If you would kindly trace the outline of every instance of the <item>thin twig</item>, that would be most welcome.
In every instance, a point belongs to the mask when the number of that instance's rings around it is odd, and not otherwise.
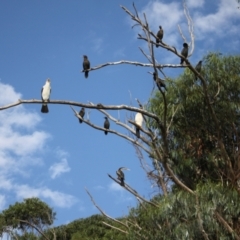
[[[111,217],[104,212],[95,202],[92,196],[89,192],[85,186],[85,191],[86,191],[95,207],[99,210],[102,214],[103,215],[109,219],[123,226],[128,229],[130,228],[127,226],[127,225],[116,219]]]
[[[112,177],[109,173],[108,176],[117,183],[126,189],[128,191],[133,194],[136,198],[138,198],[147,203],[155,207],[158,207],[158,205],[152,202],[147,200],[139,195],[136,190],[135,190],[129,186],[129,185],[125,183],[124,186],[121,185],[121,182]]]

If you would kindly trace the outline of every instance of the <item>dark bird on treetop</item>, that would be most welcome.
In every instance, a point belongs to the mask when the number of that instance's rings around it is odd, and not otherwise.
[[[202,62],[203,61],[199,61],[195,68],[195,69],[199,74],[201,72]],[[197,81],[198,77],[195,73],[195,81],[196,79]]]
[[[164,87],[167,92],[167,90],[166,86],[164,82],[164,81],[160,79],[157,77],[156,78],[156,74],[154,71],[153,76],[153,78],[156,83],[157,86],[160,92],[161,92],[161,87]]]
[[[121,186],[124,186],[124,182],[125,178],[124,174],[122,170],[131,170],[125,167],[122,167],[120,168],[116,171],[117,177],[121,182]]]
[[[187,43],[183,43],[183,48],[181,52],[181,55],[185,57],[186,59],[188,56],[188,44]],[[181,60],[180,64],[183,64],[184,60],[182,57]]]
[[[105,119],[104,123],[104,127],[105,129],[109,129],[110,127],[110,123],[107,117],[104,117]],[[108,131],[105,131],[105,135],[109,134],[108,133]]]
[[[41,95],[43,103],[44,102],[48,102],[50,98],[51,88],[50,83],[50,79],[47,79],[45,84],[42,88]],[[47,113],[49,112],[48,107],[49,106],[45,103],[42,104],[41,112],[43,113]]]
[[[164,32],[161,26],[159,26],[159,30],[157,34],[156,43],[162,42],[162,37],[163,39]],[[158,45],[155,46],[158,47]]]
[[[85,113],[85,109],[83,106],[79,112],[79,114],[82,118],[83,120]],[[79,117],[79,122],[82,123],[82,121]]]
[[[87,56],[85,55],[82,57],[84,58],[83,63],[83,69],[86,70],[90,69],[90,63]],[[88,78],[88,72],[90,71],[85,71],[85,78]]]

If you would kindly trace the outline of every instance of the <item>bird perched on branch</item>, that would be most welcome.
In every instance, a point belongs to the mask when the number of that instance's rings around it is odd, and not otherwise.
[[[121,167],[116,171],[117,177],[121,182],[121,186],[122,186],[126,185],[124,183],[125,178],[124,174],[122,170],[131,170],[125,167]]]
[[[181,52],[181,55],[185,57],[186,59],[188,56],[188,44],[187,43],[183,43],[183,48]],[[184,60],[185,59],[181,58],[180,64],[183,64]]]
[[[139,139],[140,137],[140,128],[138,127],[142,127],[143,120],[143,116],[141,112],[140,114],[139,111],[135,116],[135,123],[139,126],[136,126],[136,135]],[[141,110],[143,108],[141,104],[140,105]]]
[[[110,127],[110,123],[107,117],[104,117],[105,119],[104,123],[104,127],[105,129],[109,129]],[[108,133],[108,131],[105,131],[105,135],[109,134]]]
[[[41,112],[43,113],[47,113],[49,112],[48,107],[48,105],[44,102],[48,102],[50,98],[51,88],[50,83],[50,79],[47,79],[45,84],[42,88],[41,94],[42,100],[44,103],[42,105]]]
[[[199,61],[195,68],[195,69],[199,74],[201,72],[202,62],[203,61]],[[195,81],[196,79],[197,81],[198,77],[195,73]]]
[[[163,39],[164,32],[161,26],[159,26],[159,30],[157,34],[156,43],[162,42],[162,37]],[[156,47],[159,47],[157,44]]]
[[[167,92],[167,90],[166,86],[164,82],[164,81],[158,78],[156,73],[154,71],[153,76],[153,78],[156,83],[157,86],[160,92],[161,92],[161,87],[164,87]]]
[[[83,120],[85,113],[85,109],[83,106],[79,112],[79,114],[82,118]],[[79,122],[82,123],[82,121],[79,117]]]
[[[90,69],[90,63],[87,56],[85,55],[83,55],[84,60],[83,61],[83,69],[86,70]],[[88,78],[88,72],[90,71],[85,71],[85,78]]]

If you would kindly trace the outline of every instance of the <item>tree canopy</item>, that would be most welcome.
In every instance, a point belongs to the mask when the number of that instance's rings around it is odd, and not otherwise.
[[[55,218],[56,213],[44,202],[37,198],[30,198],[22,200],[24,202],[17,202],[13,205],[10,205],[9,208],[4,210],[1,215],[2,222],[1,223],[1,232],[15,230],[19,230],[24,233],[30,230],[38,234],[42,234],[45,229],[52,225]]]

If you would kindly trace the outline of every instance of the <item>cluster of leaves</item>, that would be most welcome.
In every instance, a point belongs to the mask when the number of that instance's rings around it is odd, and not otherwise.
[[[39,231],[42,231],[51,225],[52,225],[56,215],[54,211],[44,202],[37,198],[29,198],[20,203],[16,202],[14,205],[10,205],[9,208],[3,211],[0,216],[1,225],[1,233],[8,232],[12,229],[20,230],[23,232],[27,232],[29,229],[33,232],[39,233]]]
[[[124,240],[126,239],[125,235],[103,224],[103,221],[107,223],[110,223],[110,221],[105,219],[106,218],[101,215],[91,215],[93,216],[83,219],[79,219],[72,222],[66,225],[59,226],[53,229],[56,235],[56,240],[96,240],[100,239],[105,240],[115,239],[118,240]],[[48,236],[50,240],[52,235],[52,230],[50,230],[46,232],[46,236]],[[116,223],[115,226],[117,227]]]
[[[130,211],[129,218],[134,219],[141,228],[141,232],[142,238],[137,237],[133,228],[132,235],[129,239],[146,239],[150,240],[161,239],[203,239],[202,230],[199,226],[199,221],[202,221],[203,229],[207,234],[209,239],[234,239],[234,234],[230,234],[219,222],[218,216],[221,215],[229,224],[232,228],[238,231],[239,224],[238,217],[239,219],[240,208],[239,195],[237,191],[226,186],[219,184],[207,182],[207,183],[197,185],[196,192],[196,196],[182,190],[178,191],[174,191],[166,197],[160,196],[156,196],[153,200],[159,204],[158,209],[145,203]]]
[[[166,99],[168,106],[167,116],[166,117],[169,124],[168,140],[171,165],[174,171],[189,188],[194,189],[198,183],[207,180],[217,182],[224,180],[230,180],[236,187],[236,176],[240,173],[239,142],[239,137],[240,131],[239,127],[240,121],[240,115],[239,111],[240,103],[240,96],[239,92],[240,86],[240,56],[232,56],[224,57],[219,54],[215,54],[211,53],[203,59],[204,66],[201,73],[206,83],[206,89],[204,89],[201,79],[196,79],[194,74],[188,69],[177,79],[171,82]],[[163,96],[158,93],[150,100],[149,110],[163,118],[164,112]],[[219,139],[221,139],[229,159],[229,162],[224,160],[222,151],[219,145]],[[154,130],[159,128],[155,122],[150,120],[149,124]],[[161,136],[159,139],[159,146],[163,145]],[[213,118],[213,113],[218,121],[217,125]],[[205,90],[210,102],[210,107],[207,101]]]

